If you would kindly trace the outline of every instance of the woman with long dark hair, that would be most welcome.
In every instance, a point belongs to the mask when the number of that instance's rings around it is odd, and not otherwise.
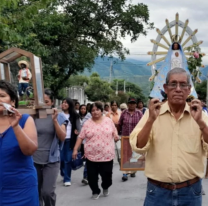
[[[61,171],[61,175],[63,178],[64,186],[70,186],[71,184],[71,170],[72,157],[73,149],[76,143],[77,137],[78,133],[79,135],[80,127],[80,121],[79,116],[76,111],[75,109],[73,100],[69,98],[65,98],[62,102],[62,109],[63,113],[68,120],[69,120],[67,126],[67,132],[63,147],[61,149],[61,165],[60,169]]]
[[[91,114],[87,111],[87,106],[84,104],[82,104],[79,109],[79,114],[81,127],[82,129],[82,127],[86,121],[90,118],[91,118]]]
[[[90,113],[87,110],[87,106],[84,104],[82,104],[79,109],[79,113],[80,119],[81,129],[82,127],[86,121],[92,117]],[[86,163],[85,165],[83,175],[82,183],[86,185],[88,184],[87,169]],[[83,157],[84,155],[84,145],[85,141],[83,141],[81,146],[81,150]]]
[[[62,113],[58,113],[57,109],[54,109],[54,115],[48,115],[47,118],[39,119],[35,119],[35,122],[38,134],[38,147],[37,151],[33,155],[34,164],[36,168],[38,176],[38,186],[39,194],[40,206],[55,206],[56,202],[56,195],[55,191],[56,185],[56,181],[58,176],[60,165],[59,160],[60,162],[60,156],[59,141],[64,141],[66,134],[66,125],[68,121]],[[45,89],[44,99],[47,106],[54,107],[54,97],[53,92],[49,89]]]

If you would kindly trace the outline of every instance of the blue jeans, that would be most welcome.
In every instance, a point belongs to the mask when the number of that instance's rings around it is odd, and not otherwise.
[[[144,206],[201,206],[202,204],[202,189],[201,180],[196,183],[190,186],[179,189],[174,190],[170,190],[162,188],[153,184],[148,181],[147,186],[146,196],[144,204]]]
[[[23,96],[22,92],[24,92],[25,94],[26,89],[29,85],[29,83],[19,83],[18,86],[19,96]],[[29,97],[28,93],[27,94]]]
[[[70,139],[66,139],[64,143],[64,145],[60,153],[61,155],[61,165],[60,163],[61,176],[64,177],[64,183],[67,182],[71,182],[71,172],[72,168],[71,170],[72,156],[73,150],[70,149]]]

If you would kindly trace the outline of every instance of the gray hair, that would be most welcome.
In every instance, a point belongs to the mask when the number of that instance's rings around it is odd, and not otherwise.
[[[171,70],[167,73],[166,80],[166,84],[170,83],[169,82],[170,76],[174,74],[182,74],[182,73],[186,74],[187,78],[187,83],[190,84],[190,75],[186,72],[187,71],[182,68],[176,67],[175,68]]]

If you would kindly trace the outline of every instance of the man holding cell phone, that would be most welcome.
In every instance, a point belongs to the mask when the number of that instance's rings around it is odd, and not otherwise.
[[[189,107],[185,100],[191,92],[190,77],[183,68],[174,68],[167,74],[166,81],[164,85],[164,89],[167,95],[168,102],[162,104],[157,98],[151,99],[148,110],[130,135],[130,142],[133,150],[138,153],[145,153],[146,157],[145,174],[148,179],[146,197],[144,204],[144,206],[157,206],[172,205],[189,206],[202,205],[202,191],[201,180],[204,176],[204,171],[207,149],[208,151],[208,128],[207,126],[208,118],[202,111],[201,103],[198,99],[194,99]]]

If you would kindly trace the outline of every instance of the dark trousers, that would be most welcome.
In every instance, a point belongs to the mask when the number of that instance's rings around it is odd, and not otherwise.
[[[26,89],[29,85],[29,83],[19,83],[18,86],[19,96],[23,96],[22,92],[24,92],[25,94]],[[29,97],[28,93],[27,94]]]
[[[55,206],[56,204],[56,195],[55,190],[56,186],[56,182],[58,175],[60,165],[59,162],[55,162],[57,163],[51,163],[43,165],[34,163],[34,165],[37,171],[38,179],[38,186],[39,198],[40,206]]]
[[[83,177],[84,179],[88,179],[87,174],[87,164],[84,165]]]
[[[87,164],[84,165],[83,178],[86,179],[87,179]],[[84,144],[81,144],[81,145],[80,151],[82,155],[83,157],[85,153],[84,152]],[[83,161],[86,162],[86,158],[84,158]]]
[[[73,150],[70,149],[70,139],[66,139],[64,143],[64,145],[60,153],[61,155],[61,163],[60,165],[61,175],[64,179],[64,183],[67,182],[71,182],[71,173],[72,169],[71,166],[72,162],[72,158]]]
[[[87,168],[88,182],[93,194],[99,194],[100,192],[100,190],[98,184],[98,177],[100,173],[100,175],[102,179],[102,183],[101,185],[104,190],[108,189],[112,184],[113,163],[113,160],[106,162],[93,162],[87,159],[86,164],[87,164]]]
[[[201,206],[202,204],[202,189],[201,180],[192,185],[180,189],[172,190],[165,189],[155,185],[148,181],[147,188],[146,196],[144,204],[144,206],[194,206]]]

